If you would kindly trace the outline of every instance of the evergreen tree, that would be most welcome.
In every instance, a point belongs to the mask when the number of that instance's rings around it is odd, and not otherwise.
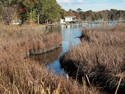
[[[43,3],[42,6],[41,14],[41,18],[44,18],[42,19],[41,20],[41,21],[46,23],[47,22],[51,22],[49,23],[53,22],[58,21],[61,16],[60,12],[61,10],[60,6],[57,4],[56,0],[44,0],[45,1],[41,3]],[[43,1],[43,0],[42,0],[42,1]]]

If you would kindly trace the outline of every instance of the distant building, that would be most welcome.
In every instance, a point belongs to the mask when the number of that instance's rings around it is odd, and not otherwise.
[[[60,19],[60,23],[63,24],[65,23],[65,20],[64,19]]]
[[[64,19],[60,19],[60,23],[63,24],[69,22],[73,22],[75,17],[76,16],[65,16]]]
[[[70,22],[74,20],[72,19],[76,17],[74,16],[66,16],[65,18],[65,22]]]
[[[10,21],[10,20],[7,19],[9,18],[3,18],[2,21],[3,24],[7,24],[10,25],[8,24],[14,25],[18,25],[22,24],[22,21],[19,19],[14,19]]]
[[[17,20],[12,20],[12,24],[15,25],[19,25],[23,22],[19,19],[15,19]]]

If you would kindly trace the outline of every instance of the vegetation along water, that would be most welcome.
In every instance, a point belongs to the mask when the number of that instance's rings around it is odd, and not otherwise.
[[[0,94],[125,94],[125,30],[125,1],[123,0],[59,0],[0,0]]]

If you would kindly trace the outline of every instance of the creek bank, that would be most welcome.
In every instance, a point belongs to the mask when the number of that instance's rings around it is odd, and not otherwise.
[[[61,47],[62,47],[62,43],[60,43],[55,46],[48,48],[46,48],[42,50],[31,50],[25,53],[24,58],[27,58],[34,55],[42,55],[48,53],[57,49]]]

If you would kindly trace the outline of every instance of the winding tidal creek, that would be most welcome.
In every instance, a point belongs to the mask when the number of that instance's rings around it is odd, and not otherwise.
[[[59,49],[62,49],[61,53],[59,54],[57,59],[54,59],[56,60],[47,65],[48,70],[49,69],[52,69],[54,73],[54,74],[61,75],[65,75],[64,71],[63,70],[62,68],[61,70],[61,66],[59,60],[60,56],[61,56],[69,50],[71,45],[74,46],[78,45],[80,42],[80,38],[79,38],[81,35],[82,30],[82,26],[78,24],[73,24],[75,25],[67,25],[69,26],[61,25],[60,29],[61,27],[62,42],[62,48]],[[58,54],[59,53],[55,53],[54,55]]]
[[[44,62],[44,63],[48,70],[49,70],[53,71],[51,72],[57,75],[63,75],[65,76],[66,74],[63,69],[62,69],[60,64],[60,60],[59,60],[62,55],[64,55],[68,50],[69,52],[70,47],[73,46],[77,46],[80,42],[80,37],[82,33],[82,29],[85,27],[90,28],[95,28],[101,26],[100,24],[81,24],[83,25],[79,24],[72,24],[68,25],[61,25],[57,27],[59,28],[51,27],[50,30],[51,28],[50,32],[54,32],[56,31],[60,32],[60,33],[62,37],[62,46],[59,48],[55,50],[50,52],[43,55],[39,55],[34,57],[33,59],[39,62],[40,64],[40,62]],[[112,25],[117,24],[115,23],[109,23],[107,24]]]
[[[61,67],[60,61],[60,57],[66,53],[68,50],[69,52],[70,47],[73,46],[77,46],[80,42],[80,38],[82,31],[82,26],[79,24],[72,24],[68,25],[61,25],[57,27],[50,27],[49,30],[50,28],[49,32],[56,32],[54,31],[60,32],[60,33],[62,37],[61,47],[58,48],[54,50],[44,54],[40,55],[35,55],[32,57],[31,58],[36,61],[40,63],[38,64],[42,64],[40,65],[44,64],[48,70],[50,70],[52,73],[60,76],[61,75],[66,76],[66,74],[62,68]]]

